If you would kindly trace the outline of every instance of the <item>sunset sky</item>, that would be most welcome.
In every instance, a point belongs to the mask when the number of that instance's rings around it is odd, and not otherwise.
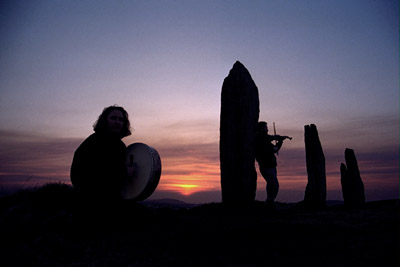
[[[219,137],[220,95],[223,81],[237,59],[246,66],[259,89],[260,101],[260,120],[276,123],[277,134],[293,136],[293,141],[285,141],[278,157],[278,176],[281,186],[277,201],[293,202],[302,200],[307,182],[304,141],[304,125],[313,124],[317,126],[326,159],[328,199],[342,199],[340,188],[340,163],[344,161],[345,148],[354,148],[368,200],[399,198],[399,1],[338,0],[258,1],[182,1],[178,0],[64,1],[10,1],[0,1],[0,191],[59,181],[69,183],[69,171],[74,151],[85,138],[93,132],[92,126],[104,107],[116,104],[124,107],[128,111],[134,130],[133,135],[122,140],[126,143],[143,142],[157,149],[161,156],[163,171],[159,186],[151,198],[173,198],[193,203],[220,202]],[[259,174],[257,200],[266,199],[265,182]]]

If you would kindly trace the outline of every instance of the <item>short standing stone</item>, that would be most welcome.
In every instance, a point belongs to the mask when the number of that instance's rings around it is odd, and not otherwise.
[[[220,160],[221,178],[222,202],[227,203],[235,203],[239,204],[254,201],[256,192],[256,187],[257,175],[255,167],[255,149],[254,145],[256,128],[259,116],[259,102],[258,89],[249,72],[241,63],[237,61],[224,81],[221,94],[220,135]]]
[[[340,169],[341,173],[342,195],[343,193],[344,204],[349,207],[358,207],[362,206],[365,202],[365,198],[364,187],[360,174],[356,157],[355,156],[354,150],[347,148],[345,150],[345,157],[346,165],[342,162]]]
[[[306,160],[306,164],[308,177],[308,181],[305,192],[304,203],[308,206],[316,208],[320,208],[325,207],[326,203],[326,178],[325,159],[322,147],[316,126],[313,124],[305,126],[305,138]]]

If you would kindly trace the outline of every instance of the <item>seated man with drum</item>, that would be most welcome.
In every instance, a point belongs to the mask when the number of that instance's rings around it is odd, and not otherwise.
[[[113,206],[122,200],[121,193],[121,185],[128,175],[132,175],[133,169],[126,166],[125,160],[126,156],[126,147],[121,139],[131,134],[128,114],[123,107],[115,106],[106,107],[94,125],[94,133],[87,138],[78,148],[74,154],[70,175],[71,181],[79,197],[78,199],[88,204],[92,204],[100,208],[105,208]]]

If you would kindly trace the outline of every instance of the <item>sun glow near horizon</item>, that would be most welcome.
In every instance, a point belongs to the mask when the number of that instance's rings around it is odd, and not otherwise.
[[[177,191],[181,194],[185,196],[188,196],[198,191],[199,185],[191,184],[171,184],[167,185],[169,188],[169,190],[176,191]]]
[[[152,198],[166,198],[170,197],[194,203],[219,201],[221,193],[219,152],[218,143],[197,142],[191,143],[186,139],[184,145],[171,142],[149,142],[159,151],[162,163],[162,171],[159,184]],[[4,189],[11,186],[25,188],[31,186],[38,186],[51,182],[59,182],[70,183],[69,172],[74,150],[79,146],[81,139],[51,139],[47,138],[27,140],[16,135],[13,140],[6,139],[0,139],[3,149],[0,153],[0,184]],[[366,151],[355,150],[362,178],[365,186],[367,199],[384,199],[387,191],[391,199],[398,194],[398,151],[394,148],[380,152],[379,156],[373,151]],[[296,200],[301,200],[307,183],[307,174],[304,148],[298,148],[291,143],[287,143],[278,158],[278,177],[282,194],[278,194],[278,201],[292,201],[293,196],[297,191]],[[344,161],[344,152],[337,149],[337,145],[327,145],[323,144],[326,161],[327,191],[340,191],[340,163]],[[264,198],[266,182],[258,172],[257,183],[258,200]],[[321,138],[326,138],[325,134],[321,134]],[[212,196],[206,192],[214,192]],[[285,196],[284,192],[292,192]]]
[[[169,191],[176,192],[184,196],[188,196],[198,192],[209,191],[213,191],[220,190],[219,185],[219,176],[215,176],[213,175],[209,176],[205,176],[202,174],[192,174],[194,175],[186,176],[162,175],[161,180],[160,178],[160,183],[157,190]]]

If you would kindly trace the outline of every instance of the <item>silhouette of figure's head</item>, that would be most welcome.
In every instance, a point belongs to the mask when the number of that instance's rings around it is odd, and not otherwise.
[[[264,133],[268,134],[268,129],[267,122],[263,121],[259,121],[261,122],[258,122],[257,127],[257,134],[266,134]]]
[[[96,133],[110,133],[116,135],[121,138],[131,135],[130,124],[128,114],[124,108],[115,105],[111,106],[105,108],[95,123],[93,127]]]

